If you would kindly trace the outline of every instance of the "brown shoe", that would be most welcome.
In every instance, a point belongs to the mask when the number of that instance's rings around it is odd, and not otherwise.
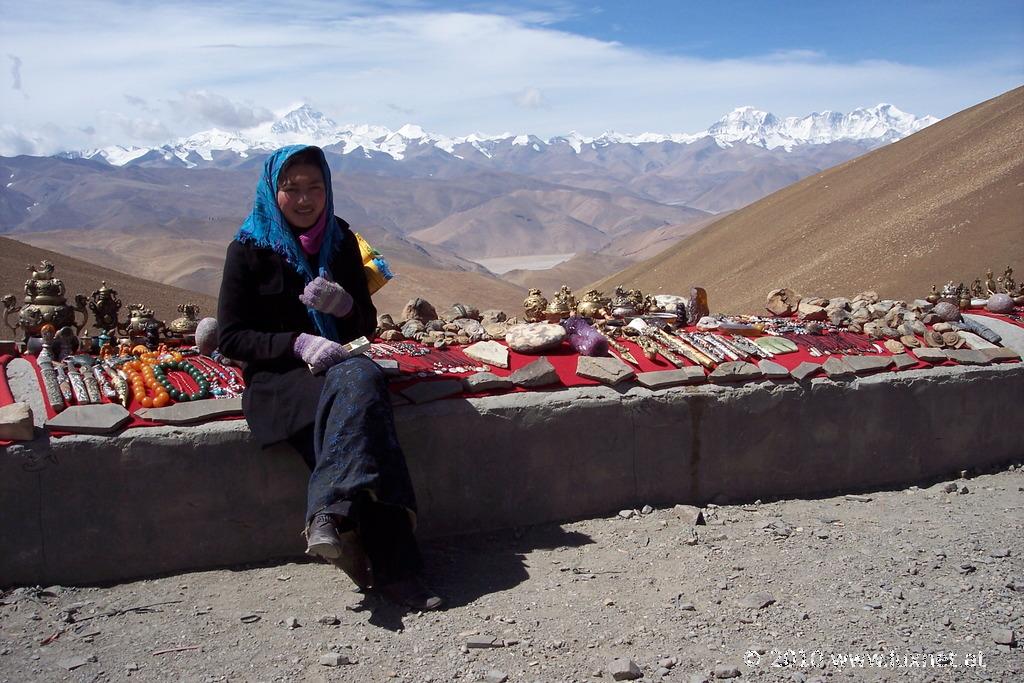
[[[435,593],[423,583],[419,577],[410,577],[379,587],[380,593],[390,601],[417,611],[427,611],[436,610],[442,607],[444,603],[444,599]]]
[[[334,521],[329,513],[317,513],[310,522],[305,533],[307,544],[306,554],[311,556],[320,557],[327,560],[336,560],[341,554],[341,541]]]

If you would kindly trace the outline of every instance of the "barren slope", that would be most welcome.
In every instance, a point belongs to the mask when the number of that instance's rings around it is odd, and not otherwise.
[[[123,321],[128,315],[127,306],[132,303],[142,303],[155,310],[157,318],[168,322],[183,315],[176,310],[177,305],[190,301],[200,305],[200,316],[215,315],[216,299],[210,296],[150,281],[105,268],[88,262],[29,245],[0,236],[0,295],[14,294],[20,307],[23,302],[24,283],[31,276],[26,266],[37,265],[43,258],[55,263],[55,275],[64,281],[70,301],[78,293],[89,296],[104,280],[117,291],[123,305],[120,316]],[[2,334],[3,338],[11,338],[12,332],[6,328]],[[13,323],[17,316],[12,314],[10,319]]]
[[[707,287],[713,311],[760,312],[768,290],[787,285],[804,294],[845,295],[872,288],[884,296],[907,298],[926,294],[931,284],[950,280],[970,282],[990,267],[1000,272],[1008,262],[1024,272],[1024,102],[1024,88],[1018,88],[944,120],[908,138],[796,183],[724,218],[651,259],[602,280],[597,287],[607,289],[621,282],[648,292],[684,292],[692,283]]]
[[[512,270],[501,275],[502,279],[526,288],[540,288],[545,295],[550,297],[562,284],[566,284],[579,295],[586,284],[593,281],[595,277],[605,273],[614,272],[628,265],[632,260],[620,256],[587,252],[576,254],[571,258],[549,269],[541,270]]]

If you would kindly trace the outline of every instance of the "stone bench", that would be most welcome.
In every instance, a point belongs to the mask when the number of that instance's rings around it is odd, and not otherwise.
[[[708,385],[665,389],[591,387],[442,401],[396,408],[396,420],[419,498],[421,535],[428,537],[598,516],[644,505],[727,503],[904,486],[972,468],[985,468],[1024,458],[1024,435],[1015,414],[1024,393],[1024,363],[981,367],[946,367],[864,376],[849,381],[761,382],[732,387]],[[242,420],[191,427],[137,428],[113,437],[79,435],[14,444],[0,454],[0,584],[86,584],[301,555],[306,468],[287,446],[258,450]]]

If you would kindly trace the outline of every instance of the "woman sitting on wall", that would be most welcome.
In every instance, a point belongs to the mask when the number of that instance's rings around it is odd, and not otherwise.
[[[307,553],[335,563],[363,590],[372,587],[390,599],[417,610],[437,609],[443,601],[420,580],[421,559],[413,533],[416,502],[404,455],[398,443],[384,375],[373,361],[359,354],[350,358],[342,344],[374,333],[376,320],[357,241],[346,222],[334,216],[330,171],[320,147],[291,145],[275,151],[266,161],[252,210],[227,250],[218,308],[220,350],[225,356],[246,362],[243,410],[254,437],[263,446],[286,440],[300,452],[312,470],[309,482],[306,515]]]

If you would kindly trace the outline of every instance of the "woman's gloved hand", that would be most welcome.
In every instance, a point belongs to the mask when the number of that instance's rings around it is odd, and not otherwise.
[[[303,293],[298,298],[306,306],[321,312],[343,318],[349,315],[353,307],[353,298],[341,285],[321,276],[317,276],[305,286]]]
[[[304,333],[300,333],[293,344],[293,351],[296,356],[306,362],[315,374],[325,371],[346,359],[349,355],[342,345],[322,337]]]

